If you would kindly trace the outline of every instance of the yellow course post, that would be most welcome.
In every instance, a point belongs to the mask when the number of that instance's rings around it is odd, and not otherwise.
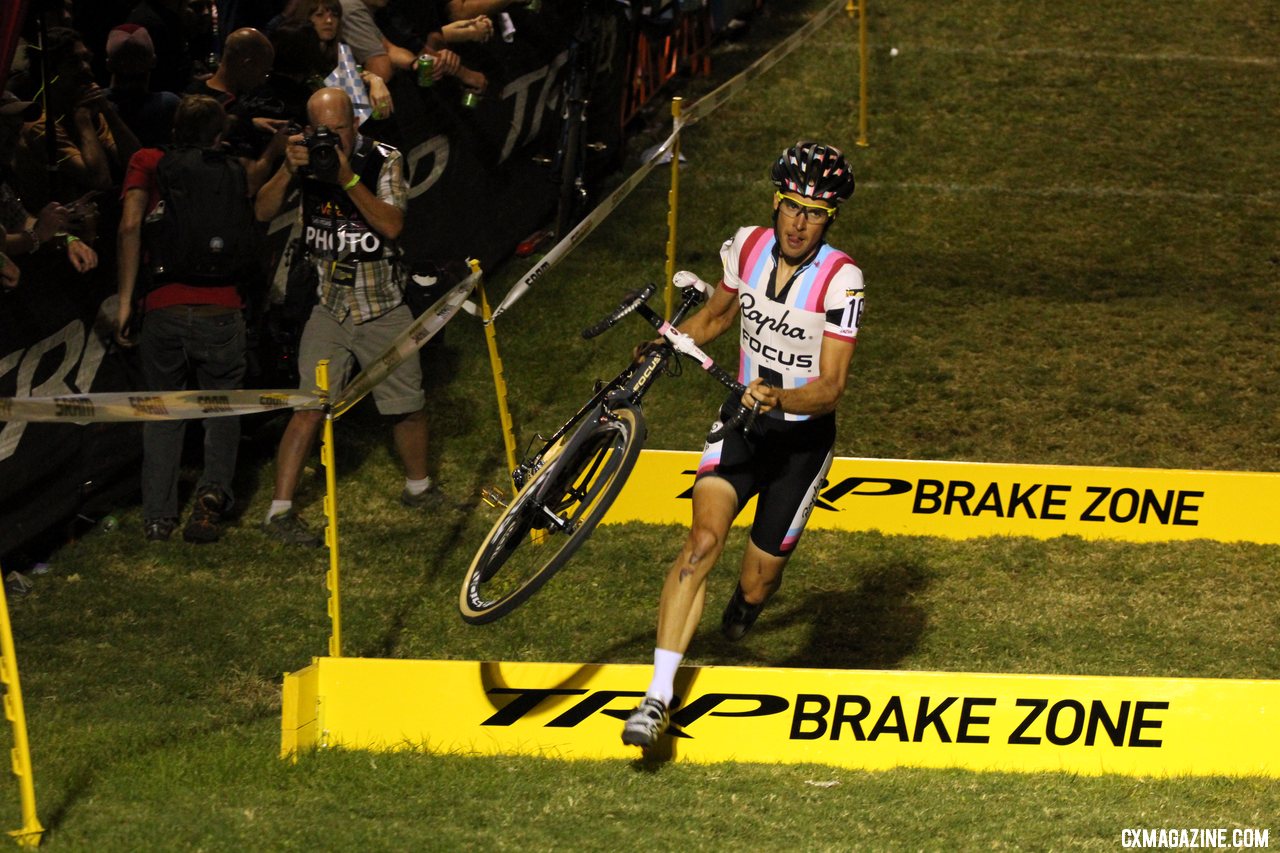
[[[332,630],[328,645],[330,657],[341,657],[341,614],[339,584],[339,548],[335,457],[333,427],[334,418],[329,394],[328,359],[317,362],[316,380],[325,415],[321,449],[321,461],[325,471],[326,492],[323,502],[326,525],[324,537],[329,553],[329,568],[326,574],[326,584],[329,594],[327,610],[331,621]]]
[[[501,359],[499,355],[491,311],[483,285],[483,277],[478,277],[476,284],[476,292],[479,298],[481,311],[499,410],[500,422],[509,471],[514,472],[516,465],[516,444],[513,423],[509,409],[507,392]],[[480,262],[474,258],[467,261],[473,272],[479,272],[481,267]],[[514,494],[515,485],[513,480],[512,485]]]
[[[33,772],[16,656],[6,596],[0,610],[0,680],[5,690],[3,703],[6,717],[12,726],[14,743],[11,753],[11,765],[13,773],[18,777],[20,788],[21,809],[23,824],[21,829],[8,832],[20,846],[33,847],[39,846],[44,829],[38,819],[36,808]]]
[[[673,143],[671,151],[671,171],[668,220],[669,233],[667,245],[665,271],[666,284],[664,289],[665,297],[665,309],[664,318],[668,320],[672,317],[674,308],[674,286],[672,280],[674,275],[676,261],[679,191],[680,134],[682,98],[677,96],[672,98],[673,136]]]

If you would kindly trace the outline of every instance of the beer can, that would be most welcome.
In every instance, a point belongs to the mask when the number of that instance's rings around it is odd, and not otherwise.
[[[417,66],[417,82],[420,87],[431,87],[434,83],[434,78],[433,74],[435,61],[434,55],[424,54],[418,57]]]

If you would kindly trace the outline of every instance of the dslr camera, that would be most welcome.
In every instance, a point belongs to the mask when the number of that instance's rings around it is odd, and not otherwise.
[[[327,182],[336,180],[340,167],[339,150],[342,143],[340,136],[322,124],[303,138],[302,144],[308,148],[310,163],[299,170],[304,176]]]

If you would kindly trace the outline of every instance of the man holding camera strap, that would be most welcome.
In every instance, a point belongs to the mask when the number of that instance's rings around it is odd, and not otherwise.
[[[326,88],[316,91],[307,103],[312,132],[291,136],[283,165],[261,189],[256,200],[256,218],[266,222],[278,214],[295,180],[301,180],[301,212],[306,258],[295,260],[317,265],[319,302],[312,310],[302,335],[298,362],[302,388],[309,391],[317,361],[328,358],[331,392],[336,397],[357,362],[369,365],[413,319],[403,297],[405,277],[395,242],[402,230],[409,194],[401,154],[394,147],[364,140],[357,132],[352,102],[342,89]],[[379,413],[396,418],[392,435],[407,476],[400,501],[410,507],[427,506],[439,497],[427,472],[427,427],[420,361],[411,357],[372,390]],[[287,426],[278,448],[274,498],[262,529],[280,541],[319,547],[324,538],[294,513],[292,501],[305,462],[324,418],[322,411],[296,410]]]

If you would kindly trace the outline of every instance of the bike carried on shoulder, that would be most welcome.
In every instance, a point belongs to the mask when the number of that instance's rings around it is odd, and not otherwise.
[[[678,369],[677,353],[687,356],[740,397],[746,389],[675,327],[706,295],[707,284],[690,275],[681,282],[683,300],[669,323],[645,303],[658,289],[652,284],[627,296],[614,312],[582,333],[585,339],[599,335],[633,312],[653,325],[663,340],[607,383],[597,383],[596,393],[547,440],[511,472],[517,492],[481,544],[463,580],[459,601],[460,616],[471,624],[483,624],[505,616],[536,593],[565,564],[588,537],[620,493],[638,458],[648,432],[640,403],[658,376]],[[741,406],[731,418],[715,427],[707,440],[714,441],[731,429],[750,428],[756,411]],[[501,500],[489,492],[485,499],[501,506]]]

